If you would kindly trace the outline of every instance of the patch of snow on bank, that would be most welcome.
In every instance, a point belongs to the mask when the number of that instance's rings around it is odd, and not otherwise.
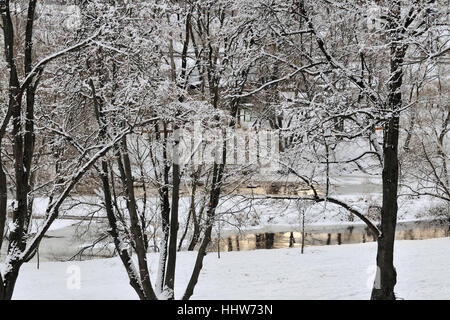
[[[376,243],[366,243],[335,246],[307,247],[303,256],[298,249],[263,250],[222,253],[219,260],[214,252],[207,255],[193,299],[369,299],[371,290],[370,285],[376,253]],[[126,273],[119,258],[115,258],[76,262],[42,262],[39,270],[32,264],[25,264],[19,277],[13,299],[137,299],[137,296],[129,285]],[[398,274],[396,293],[402,299],[450,299],[450,249],[450,238],[440,238],[427,240],[397,241],[395,247],[395,264]],[[188,281],[195,259],[195,252],[181,252],[177,260],[176,297],[180,298]],[[81,285],[80,289],[68,289],[67,282],[72,281],[69,267],[74,265],[80,267]],[[156,254],[149,254],[149,260],[152,270],[152,277],[156,279],[156,268],[159,260]]]

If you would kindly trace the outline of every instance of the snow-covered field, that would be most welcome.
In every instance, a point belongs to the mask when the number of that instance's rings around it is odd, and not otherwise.
[[[376,251],[376,243],[367,243],[335,246],[307,247],[303,256],[298,249],[261,250],[221,253],[220,260],[215,253],[209,253],[205,259],[205,263],[193,299],[365,299],[369,299],[371,283],[374,275],[374,266]],[[13,298],[18,299],[136,299],[137,297],[128,283],[127,276],[119,258],[114,258],[75,262],[42,262],[38,271],[34,263],[25,264],[21,271]],[[398,274],[397,297],[405,299],[450,299],[450,238],[425,240],[396,241],[395,262]],[[177,261],[176,296],[180,297],[187,282],[195,257],[195,252],[181,252]],[[157,257],[153,254],[149,254],[154,277],[156,272]],[[77,275],[80,275],[80,285],[77,289]]]
[[[375,271],[376,242],[361,244],[356,244],[306,247],[305,254],[301,255],[299,249],[287,249],[222,252],[219,260],[216,253],[209,253],[206,257],[204,266],[193,299],[355,299],[369,299]],[[67,230],[73,231],[73,227],[67,228],[79,220],[56,220],[51,229],[53,238],[45,239],[50,254],[43,253],[39,271],[34,260],[24,265],[17,282],[13,299],[138,299],[130,285],[119,257],[84,261],[56,262],[57,257],[68,257],[80,250],[80,245],[88,243],[82,239],[74,240]],[[243,197],[223,198],[217,213],[222,216],[221,237],[237,233],[238,229],[242,233],[282,232],[299,230],[301,222],[301,210],[305,212],[306,229],[310,231],[329,227],[361,223],[358,219],[354,219],[345,211],[330,203],[308,204],[298,206],[296,200],[256,199],[250,202]],[[396,292],[399,298],[410,299],[450,299],[450,237],[428,240],[396,241],[395,262],[398,274]],[[431,219],[449,212],[449,206],[438,199],[401,197],[399,201],[399,222]],[[356,192],[362,185],[355,184],[356,188],[346,180],[349,187],[342,187],[344,192],[336,196],[361,212],[368,213],[370,207],[378,207],[381,201],[381,195],[373,190],[377,184],[370,180],[366,185],[367,192],[363,194]],[[195,252],[180,252],[177,261],[176,297],[180,298],[189,279],[195,258]],[[98,199],[94,197],[80,197],[76,199],[84,204],[68,209],[66,215],[83,216],[92,214],[98,217],[105,215],[98,207]],[[185,222],[189,202],[187,197],[182,197],[180,205],[180,231]],[[48,200],[39,198],[35,203],[36,215],[44,213]],[[155,254],[148,254],[155,279],[158,259]],[[35,219],[33,230],[39,229],[44,219]],[[150,198],[149,204],[156,208],[156,199]],[[79,274],[80,286],[76,285]]]

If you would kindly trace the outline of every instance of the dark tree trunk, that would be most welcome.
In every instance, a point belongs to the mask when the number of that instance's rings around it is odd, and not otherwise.
[[[399,117],[398,113],[402,105],[402,93],[401,95],[403,72],[402,65],[407,46],[402,43],[403,37],[398,24],[400,20],[401,6],[399,1],[394,1],[390,10],[389,23],[391,32],[390,75],[388,103],[388,108],[392,111],[392,115],[386,124],[384,129],[383,150],[383,159],[382,186],[383,198],[381,213],[381,235],[377,241],[378,246],[377,259],[377,276],[371,296],[371,300],[395,300],[394,288],[397,280],[397,276],[393,261],[395,236],[398,206],[397,202],[398,190],[399,165],[398,160],[399,128]]]
[[[31,166],[33,160],[35,139],[34,120],[34,106],[36,90],[45,65],[64,54],[78,49],[87,44],[88,41],[82,42],[66,51],[50,56],[39,63],[32,68],[33,30],[37,0],[29,0],[25,33],[24,71],[25,79],[23,83],[19,81],[14,51],[14,46],[17,41],[10,13],[10,1],[0,0],[0,11],[2,22],[4,49],[5,58],[9,75],[9,99],[8,107],[0,128],[0,147],[10,121],[12,121],[13,147],[13,157],[15,176],[15,203],[12,220],[15,226],[10,233],[8,249],[7,267],[8,271],[0,279],[0,299],[11,299],[21,265],[32,257],[43,236],[57,216],[59,208],[75,185],[98,158],[108,151],[110,147],[103,150],[88,162],[83,169],[75,174],[56,203],[51,203],[47,209],[49,217],[42,230],[34,237],[29,246],[27,246],[28,227],[31,218],[32,198],[28,196],[31,190],[32,170]],[[0,221],[1,235],[2,241],[6,217],[6,178],[1,157],[0,160]],[[26,91],[26,107],[23,111],[22,98]],[[0,240],[0,250],[2,242]]]
[[[102,170],[100,174],[103,186],[104,199],[104,203],[110,228],[109,232],[114,241],[115,247],[124,265],[130,280],[130,284],[136,292],[141,300],[148,299],[140,283],[139,275],[134,273],[132,260],[129,254],[127,249],[123,247],[121,242],[119,233],[117,225],[117,220],[113,210],[111,189],[110,188],[108,176],[108,166],[106,161],[102,161]]]
[[[395,299],[394,291],[394,287],[396,283],[396,272],[393,263],[393,256],[398,207],[397,202],[398,174],[398,130],[399,120],[397,116],[389,121],[388,127],[385,132],[384,161],[384,166],[382,175],[383,185],[383,202],[381,212],[381,237],[378,238],[377,267],[377,280],[374,286],[371,299],[376,300],[383,299],[387,299],[391,300]]]
[[[194,227],[195,229],[196,219],[196,208],[195,203],[197,186],[198,182],[198,175],[200,172],[200,168],[196,171],[193,167],[192,169],[193,171],[191,176],[192,180],[192,188],[190,198],[190,207],[185,227],[183,234],[179,242],[178,249],[178,251],[180,251],[182,247],[185,238],[189,229],[190,221],[191,219],[194,220]]]
[[[7,184],[6,186],[7,181],[5,172],[3,170],[1,155],[0,153],[0,249],[1,251],[4,235],[5,226],[7,218]],[[1,139],[0,141],[0,149],[1,147]]]
[[[128,154],[128,150],[126,136],[123,136],[118,159],[118,165],[126,197],[127,208],[130,219],[130,229],[133,240],[134,249],[135,249],[138,260],[139,274],[142,287],[148,299],[156,300],[157,298],[151,283],[146,254],[146,248],[144,236],[142,229],[139,224],[139,217],[137,211],[137,205],[134,190],[134,181],[132,173],[131,162]]]
[[[155,136],[158,141],[161,141],[162,149],[162,168],[163,172],[160,176],[157,171],[158,159],[152,152],[152,160],[156,176],[163,180],[163,183],[159,185],[158,191],[161,204],[161,218],[162,238],[160,242],[159,259],[159,265],[156,286],[158,292],[162,292],[164,288],[164,282],[167,262],[169,231],[170,208],[169,193],[169,175],[170,167],[168,166],[167,147],[168,134],[167,125],[164,121],[163,124],[163,137],[161,137],[160,131],[158,123],[155,124]]]
[[[188,251],[193,251],[195,248],[200,238],[201,231],[200,222],[202,219],[203,213],[205,209],[205,203],[203,203],[200,208],[197,215],[197,213],[194,207],[194,209],[192,218],[193,220],[193,234],[190,242],[188,247]]]
[[[179,148],[180,139],[178,129],[175,125],[174,130],[174,146],[172,172],[173,179],[172,198],[170,222],[170,231],[168,249],[167,267],[165,277],[165,285],[170,291],[169,299],[174,299],[175,268],[176,268],[177,243],[178,223],[179,196],[180,178]]]
[[[104,204],[110,229],[109,228],[109,233],[113,239],[114,244],[120,258],[126,270],[132,287],[138,295],[141,300],[149,299],[148,298],[141,283],[140,276],[134,270],[132,259],[126,247],[124,247],[121,240],[117,223],[117,219],[114,210],[112,199],[112,195],[109,178],[109,168],[106,160],[102,160],[101,165],[101,169],[99,173],[102,183],[104,198]],[[102,110],[101,100],[97,97],[95,87],[93,82],[91,79],[89,83],[91,87],[93,98],[94,111],[99,128],[99,134],[102,139],[106,139],[106,126],[102,117]],[[115,184],[113,178],[111,178],[111,184]]]
[[[10,239],[8,247],[9,262],[10,266],[9,270],[4,276],[2,287],[2,299],[11,300],[20,267],[23,262],[20,257],[26,246],[25,227],[27,221],[28,207],[29,180],[32,156],[34,149],[34,128],[33,124],[35,87],[29,81],[26,87],[21,88],[18,78],[16,66],[14,59],[14,30],[9,10],[9,1],[0,1],[0,9],[2,17],[6,60],[8,65],[9,73],[9,105],[3,125],[0,139],[3,139],[10,116],[13,124],[12,132],[14,141],[13,149],[16,189],[15,199],[16,203],[13,212],[13,222],[15,226],[14,230],[10,232]],[[31,58],[34,15],[37,0],[30,0],[28,6],[27,21],[25,33],[25,48],[24,71],[27,76],[31,70]],[[0,190],[0,220],[1,236],[3,241],[4,224],[6,219],[5,203],[6,199],[6,178],[1,168],[0,181],[3,185]],[[22,116],[22,97],[25,89],[27,93],[26,123],[24,128],[21,120]]]
[[[206,226],[204,236],[199,249],[193,271],[185,292],[182,298],[184,300],[189,300],[193,294],[195,286],[196,286],[200,272],[203,266],[203,260],[206,253],[207,246],[211,241],[211,234],[215,216],[215,212],[219,202],[223,180],[223,175],[226,161],[227,149],[225,135],[222,150],[222,158],[220,163],[214,163],[213,171],[212,188],[210,194],[210,199],[208,204]]]

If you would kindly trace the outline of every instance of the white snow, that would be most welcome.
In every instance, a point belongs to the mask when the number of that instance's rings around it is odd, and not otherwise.
[[[70,226],[79,222],[78,220],[64,219],[56,219],[51,225],[48,230],[51,231],[62,229]],[[32,233],[36,232],[41,229],[43,224],[45,220],[43,219],[37,219],[32,222],[30,233],[31,232]]]
[[[205,264],[192,299],[369,299],[375,267],[376,243],[371,243],[335,246],[307,247],[303,256],[298,249],[279,249],[221,253],[220,260],[214,252],[205,256]],[[137,296],[129,285],[126,272],[121,263],[120,258],[115,258],[76,262],[41,262],[39,271],[33,263],[24,264],[18,279],[13,299],[137,299]],[[408,299],[450,299],[450,238],[425,240],[395,241],[395,264],[398,275],[396,293],[399,298]],[[181,252],[177,259],[176,298],[181,296],[188,280],[195,258],[195,252]],[[73,285],[74,277],[67,271],[74,269],[74,265],[79,267],[81,284],[79,289],[67,289],[78,287]],[[153,281],[156,277],[157,255],[149,253],[149,260],[151,264]]]

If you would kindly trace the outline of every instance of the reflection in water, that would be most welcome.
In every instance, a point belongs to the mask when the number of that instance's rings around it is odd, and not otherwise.
[[[263,233],[234,235],[220,240],[218,245],[217,240],[213,241],[209,247],[209,251],[216,251],[219,245],[220,251],[242,251],[258,249],[300,248],[302,241],[302,232],[291,231],[289,232]],[[305,232],[305,246],[333,245],[372,242],[377,240],[368,228],[356,228],[352,225],[332,233],[328,232]],[[401,223],[396,233],[396,240],[418,240],[434,238],[449,237],[450,235],[448,222],[444,221],[436,221],[432,222],[416,222],[413,228],[410,223],[402,228]]]

